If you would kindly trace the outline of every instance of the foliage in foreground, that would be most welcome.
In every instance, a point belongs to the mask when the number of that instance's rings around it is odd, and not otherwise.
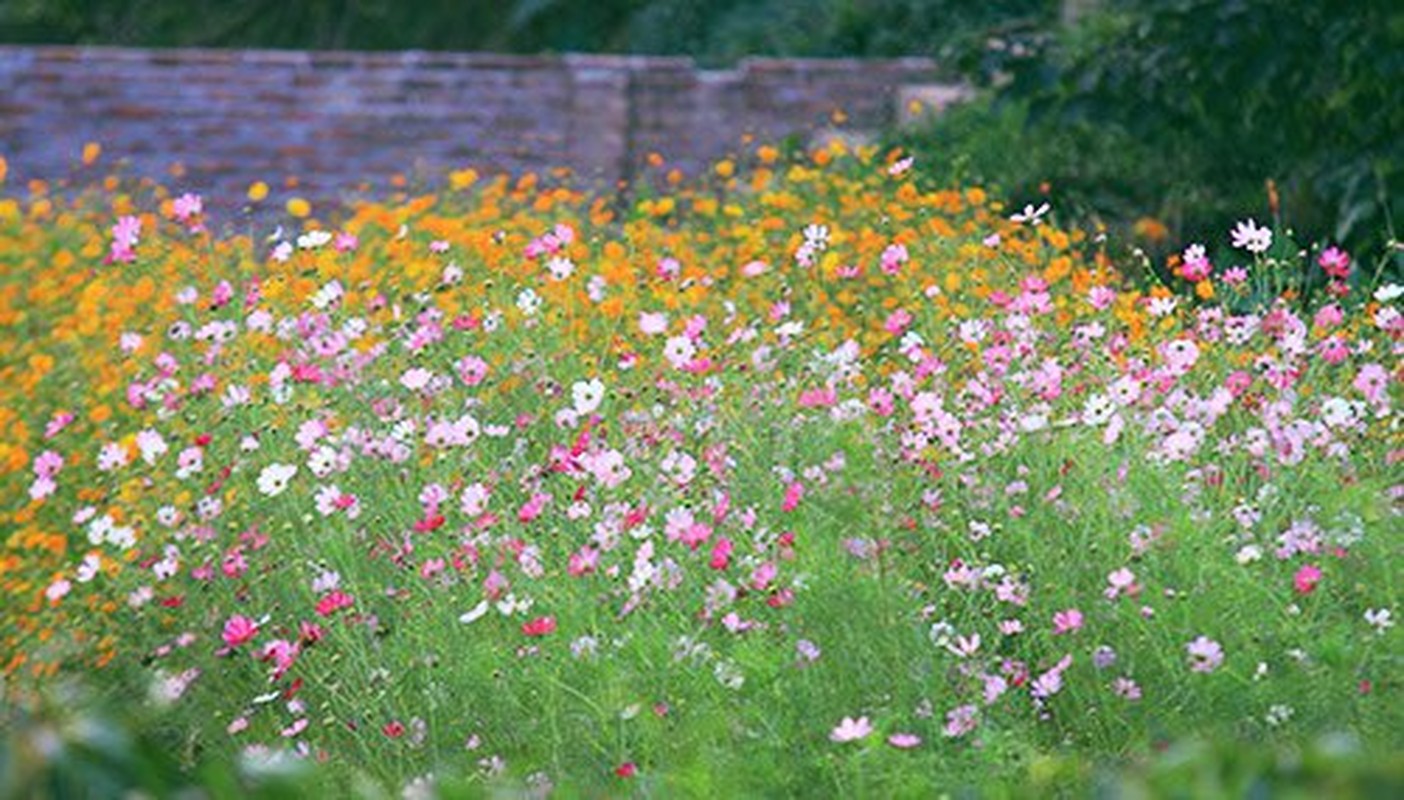
[[[1378,284],[1379,263],[1243,221],[1220,250],[1190,245],[1169,264],[1177,290],[1129,288],[1101,253],[1052,223],[1048,208],[1007,209],[978,189],[921,190],[901,155],[846,154],[837,146],[789,163],[762,147],[749,170],[718,163],[711,182],[641,198],[625,210],[564,187],[455,172],[444,194],[364,205],[333,227],[310,219],[305,202],[288,201],[292,228],[221,230],[196,197],[116,184],[71,202],[39,191],[25,202],[0,201],[0,379],[3,636],[7,700],[28,710],[67,675],[90,671],[98,691],[163,712],[143,726],[186,768],[238,781],[237,762],[327,762],[311,779],[345,794],[361,773],[378,788],[518,785],[534,791],[928,796],[932,790],[1014,792],[1028,780],[1092,782],[1100,765],[1159,764],[1191,739],[1252,744],[1267,760],[1346,736],[1365,760],[1400,750],[1398,472],[1402,287]]]
[[[135,718],[130,707],[113,713],[97,713],[93,700],[68,687],[37,715],[11,708],[0,744],[0,798],[34,800],[53,797],[114,796],[137,790],[165,796],[275,799],[308,797],[328,786],[352,786],[349,796],[369,800],[395,796],[351,765],[351,778],[328,776],[333,767],[290,758],[248,759],[235,763],[209,757],[195,758],[194,766],[178,757],[180,736],[161,737],[161,712]],[[1097,766],[1071,757],[1048,756],[1029,763],[1017,776],[1001,786],[973,784],[958,788],[948,796],[1021,797],[1094,793],[1109,800],[1128,799],[1267,796],[1282,798],[1385,798],[1404,793],[1404,756],[1371,757],[1349,736],[1322,737],[1303,746],[1246,745],[1239,741],[1190,738],[1126,764]],[[444,799],[482,797],[485,787],[468,775],[443,775],[435,781],[435,795]],[[501,780],[490,787],[499,795],[518,796],[525,787]]]

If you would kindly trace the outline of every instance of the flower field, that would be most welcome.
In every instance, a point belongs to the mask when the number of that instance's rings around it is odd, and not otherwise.
[[[1140,286],[1095,237],[1061,227],[1048,207],[1008,208],[979,188],[930,189],[909,158],[835,147],[791,156],[766,147],[687,182],[663,165],[626,201],[545,179],[453,173],[442,191],[361,203],[330,220],[304,199],[258,184],[223,213],[196,196],[115,178],[76,195],[39,184],[0,204],[0,654],[7,706],[44,708],[72,681],[158,720],[160,740],[186,765],[210,759],[236,765],[237,781],[306,763],[327,795],[523,792],[536,796],[932,796],[943,791],[1085,793],[1102,767],[1141,763],[1195,736],[1293,751],[1329,736],[1370,757],[1404,747],[1400,638],[1403,288],[1380,277],[1386,260],[1291,242],[1285,231],[1250,220],[1172,259],[1173,284]],[[13,784],[43,769],[37,745],[9,750]]]

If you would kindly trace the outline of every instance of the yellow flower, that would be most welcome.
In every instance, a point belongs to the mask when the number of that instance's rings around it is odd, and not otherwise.
[[[455,190],[461,190],[469,187],[476,183],[479,177],[478,173],[472,169],[464,169],[451,172],[449,177],[451,188]]]
[[[88,166],[92,165],[100,156],[102,151],[101,145],[96,142],[88,142],[83,147],[81,156],[83,165]]]
[[[303,198],[299,197],[293,197],[288,200],[286,204],[286,210],[292,216],[299,219],[307,217],[311,212],[311,206],[309,202]]]
[[[266,198],[269,193],[269,187],[264,181],[256,181],[248,187],[247,196],[251,202],[259,202]]]

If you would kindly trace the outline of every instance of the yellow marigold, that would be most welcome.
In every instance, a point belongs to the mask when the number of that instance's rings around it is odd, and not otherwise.
[[[311,212],[311,206],[309,202],[303,198],[299,197],[293,197],[288,200],[286,204],[286,210],[292,216],[299,219],[307,217]]]
[[[101,144],[95,142],[88,142],[83,147],[81,155],[82,162],[84,166],[88,166],[94,163],[100,157],[102,150]]]

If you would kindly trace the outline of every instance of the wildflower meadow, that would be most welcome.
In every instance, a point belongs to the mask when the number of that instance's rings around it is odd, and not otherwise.
[[[1220,745],[1269,755],[1258,770],[1303,770],[1325,796],[1400,787],[1404,723],[1400,638],[1404,307],[1397,252],[1348,252],[1333,242],[1298,242],[1279,220],[1248,217],[1215,240],[1183,243],[1158,272],[1045,205],[1009,205],[976,186],[940,187],[904,152],[832,145],[809,151],[756,147],[686,179],[661,158],[626,193],[598,193],[557,175],[452,173],[438,186],[331,209],[259,182],[238,198],[203,197],[106,172],[95,144],[76,182],[8,187],[0,212],[0,650],[7,728],[0,793],[64,797],[79,762],[101,774],[137,736],[174,771],[145,774],[156,794],[193,781],[211,796],[246,796],[297,780],[293,796],[885,797],[1085,795],[1148,784],[1170,756]],[[1236,793],[1243,784],[1230,768],[1173,778],[1194,797]],[[1319,751],[1363,770],[1359,784],[1310,770]]]

